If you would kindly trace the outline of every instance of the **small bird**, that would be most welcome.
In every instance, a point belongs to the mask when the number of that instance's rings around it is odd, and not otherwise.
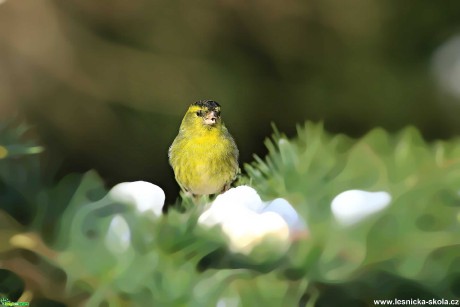
[[[229,189],[230,185],[236,178],[240,170],[238,163],[239,152],[233,138],[228,131],[221,118],[221,107],[216,101],[208,100],[200,100],[190,105],[184,117],[180,126],[179,132],[169,149],[169,161],[174,171],[176,180],[183,191],[194,196],[214,194],[223,192]]]

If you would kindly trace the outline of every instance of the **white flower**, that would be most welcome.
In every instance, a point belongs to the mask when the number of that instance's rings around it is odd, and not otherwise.
[[[235,218],[226,219],[222,224],[222,229],[229,240],[229,247],[232,252],[249,255],[256,246],[263,243],[269,243],[276,245],[276,249],[280,251],[285,251],[289,246],[289,227],[282,217],[275,213],[271,212],[260,214],[252,212],[252,213]]]
[[[213,206],[237,206],[244,207],[252,211],[258,212],[262,209],[264,205],[261,199],[256,190],[246,185],[242,185],[231,189],[222,194],[218,195],[213,203]]]
[[[390,204],[391,200],[391,195],[388,193],[383,191],[379,192],[371,192],[359,190],[348,190],[337,195],[333,200],[331,204],[331,209],[333,214],[337,221],[343,225],[352,225],[364,219],[369,216],[382,210]]]
[[[217,224],[221,224],[226,220],[243,216],[248,215],[251,213],[259,212],[263,207],[262,200],[254,189],[248,186],[241,186],[231,189],[222,194],[218,195],[212,204],[211,207],[202,214],[199,219],[199,223],[211,227]]]
[[[276,247],[277,251],[284,251],[290,246],[290,231],[296,230],[305,229],[305,224],[292,206],[285,200],[280,198],[271,202],[263,203],[257,192],[252,188],[248,186],[239,186],[219,195],[206,211],[201,214],[198,221],[202,226],[211,227],[217,225],[221,226],[223,232],[229,240],[229,247],[232,252],[246,254],[250,254],[254,248],[261,244],[271,244]]]
[[[304,220],[302,218],[292,206],[288,201],[282,198],[278,198],[270,202],[266,202],[266,207],[261,212],[274,212],[280,215],[286,222],[291,230],[292,231],[302,231],[306,229],[306,225]]]
[[[239,217],[257,213],[237,204],[234,205],[218,204],[217,205],[213,203],[209,209],[203,212],[200,216],[198,220],[199,223],[205,226],[212,227],[216,225],[224,223],[225,221],[233,218],[238,219]]]
[[[139,212],[145,212],[150,210],[152,212],[157,216],[161,215],[165,200],[165,192],[159,187],[151,183],[143,181],[137,181],[133,182],[126,182],[118,184],[110,190],[108,196],[112,199],[123,203],[127,203],[135,206]]]
[[[130,244],[130,240],[131,236],[130,229],[125,219],[120,215],[115,215],[113,219],[111,220],[105,240],[105,244],[108,250],[109,250],[113,253],[121,253],[127,250]]]

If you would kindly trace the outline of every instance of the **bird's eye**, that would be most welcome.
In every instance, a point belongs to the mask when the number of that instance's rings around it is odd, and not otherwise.
[[[197,116],[201,117],[203,114],[204,113],[200,110],[201,111],[197,111],[196,114]]]

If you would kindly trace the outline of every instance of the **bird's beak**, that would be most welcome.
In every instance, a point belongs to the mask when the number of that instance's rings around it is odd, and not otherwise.
[[[218,117],[215,111],[209,111],[204,118],[204,123],[207,125],[212,125],[216,124]]]

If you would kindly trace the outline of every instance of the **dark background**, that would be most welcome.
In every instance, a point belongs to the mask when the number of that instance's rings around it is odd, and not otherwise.
[[[242,163],[250,162],[254,154],[265,155],[263,140],[272,133],[271,122],[290,136],[295,136],[295,125],[306,120],[323,121],[328,131],[358,136],[379,125],[393,132],[407,125],[416,125],[427,139],[446,138],[459,134],[460,125],[456,117],[459,111],[460,67],[460,44],[454,40],[460,32],[460,1],[415,1],[319,0],[304,1],[218,0],[187,1],[109,0],[71,0],[65,1],[7,0],[0,3],[0,119],[23,116],[35,127],[47,149],[47,159],[53,164],[59,163],[59,175],[96,168],[110,185],[127,180],[148,180],[163,187],[171,204],[177,196],[178,189],[167,161],[167,150],[177,132],[182,117],[189,104],[198,99],[212,99],[221,103],[225,122],[239,145]]]

